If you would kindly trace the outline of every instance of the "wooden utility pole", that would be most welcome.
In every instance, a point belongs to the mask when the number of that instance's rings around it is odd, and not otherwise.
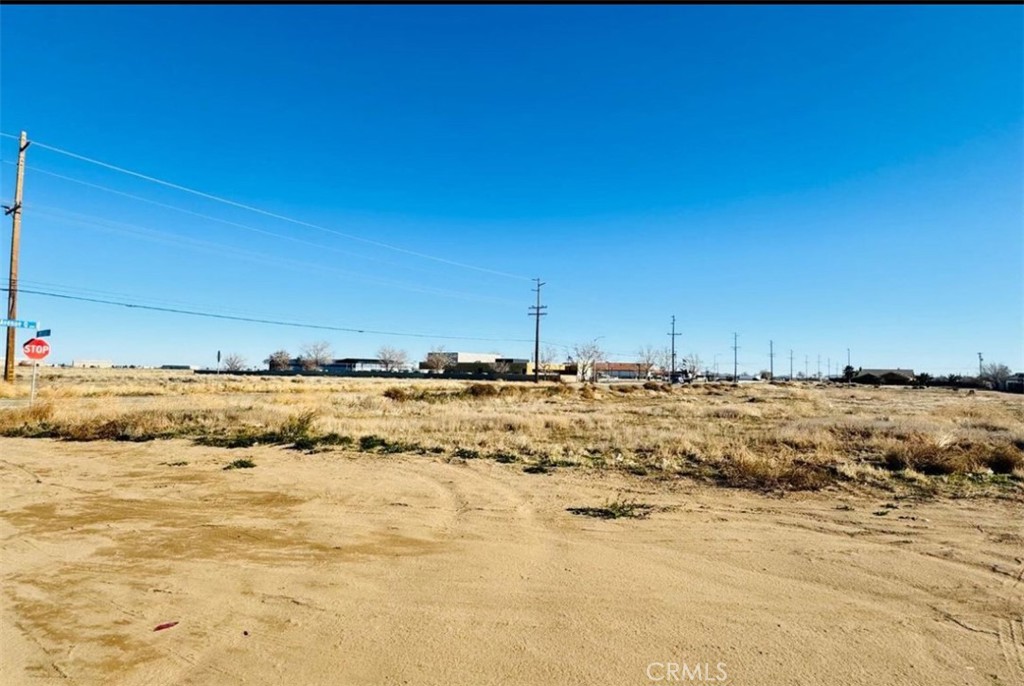
[[[773,342],[774,341],[770,340],[770,360],[769,381],[773,381],[774,377],[774,355]]]
[[[671,356],[670,383],[674,382],[676,378],[676,338],[682,334],[676,332],[675,325],[676,320],[675,315],[672,315],[671,324],[671,332],[668,334],[671,338]]]
[[[16,176],[15,195],[13,205],[4,207],[6,215],[12,215],[12,234],[9,278],[7,319],[17,319],[18,257],[19,253],[24,171],[25,159],[25,153],[29,145],[26,132],[22,131],[19,140],[19,149]],[[15,341],[15,327],[7,327],[6,350],[4,370],[4,380],[8,383],[14,383],[15,377],[14,355]]]
[[[733,381],[734,385],[738,385],[738,361],[737,352],[739,347],[737,343],[738,334],[734,332],[734,343],[733,347],[734,355],[734,370]]]
[[[541,305],[541,287],[546,284],[539,279],[541,278],[535,278],[536,286],[534,290],[536,293],[536,305],[530,307],[530,316],[535,316],[535,339],[534,362],[534,379],[535,383],[539,382],[540,364],[540,318],[547,313],[543,311],[548,307],[545,305]]]

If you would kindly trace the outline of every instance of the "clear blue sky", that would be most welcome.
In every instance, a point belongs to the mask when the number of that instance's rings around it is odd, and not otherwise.
[[[629,359],[641,344],[667,345],[670,316],[677,316],[680,350],[731,365],[732,332],[739,332],[741,371],[766,368],[772,338],[784,373],[793,349],[796,371],[852,356],[855,366],[970,373],[978,353],[1024,370],[1024,7],[552,6],[445,7],[267,6],[4,6],[0,11],[0,131],[30,135],[21,256],[23,288],[363,329],[427,334],[426,338],[306,330],[190,317],[22,294],[18,314],[53,328],[53,359],[100,358],[135,364],[212,364],[217,349],[239,352],[254,364],[279,347],[297,353],[302,343],[326,338],[338,356],[372,356],[381,344],[399,345],[418,358],[435,345],[525,357],[532,353],[531,277],[546,280],[544,338],[565,345],[598,337],[613,359]],[[326,229],[288,222],[172,189],[48,150],[45,144]],[[15,141],[1,138],[3,202],[13,194]],[[346,237],[353,236],[440,258],[435,260]],[[4,226],[2,256],[6,266],[10,233]],[[497,341],[458,341],[451,336],[476,336]]]

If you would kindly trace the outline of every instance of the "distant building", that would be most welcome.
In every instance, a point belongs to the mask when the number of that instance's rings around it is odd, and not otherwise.
[[[193,366],[189,365],[182,365],[166,364],[160,366],[159,369],[164,370],[194,370]]]
[[[603,377],[617,379],[637,379],[646,378],[646,371],[643,364],[635,362],[597,362],[595,365],[595,371],[599,377]]]
[[[426,360],[419,363],[419,370],[438,371],[454,371],[468,373],[484,373],[493,372],[500,355],[493,353],[450,352],[439,351],[428,353]]]
[[[326,371],[337,372],[368,372],[385,371],[385,365],[380,359],[372,358],[343,358],[334,360],[330,363],[320,367]]]
[[[1024,393],[1024,373],[1018,373],[1010,376],[1004,383],[1003,390],[1013,393]]]
[[[72,361],[71,367],[76,368],[113,368],[113,363],[108,360],[79,360],[77,359]]]
[[[914,383],[916,376],[913,370],[896,368],[898,369],[861,369],[853,376],[852,381],[856,383],[877,385],[881,384],[894,385],[904,385]]]
[[[332,360],[317,367],[318,370],[329,373],[370,372],[386,371],[384,363],[380,359],[372,358],[341,358]],[[289,371],[303,371],[304,369],[301,358],[294,358],[289,360]]]
[[[497,358],[492,366],[492,370],[501,374],[520,374],[518,375],[532,374],[533,370],[532,362],[528,359],[522,358]]]

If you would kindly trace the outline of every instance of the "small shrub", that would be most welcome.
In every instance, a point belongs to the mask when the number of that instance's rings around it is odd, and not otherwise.
[[[359,438],[359,449],[362,451],[371,451],[380,448],[386,447],[389,443],[384,439],[375,435],[367,435]]]
[[[279,430],[281,442],[286,442],[308,437],[317,416],[317,412],[313,410],[309,410],[290,417],[283,422]]]
[[[458,448],[453,452],[454,457],[464,459],[478,459],[480,455],[479,451],[471,449],[463,448]]]
[[[249,459],[244,459],[235,460],[227,465],[223,468],[224,470],[243,469],[253,468],[257,465]]]
[[[492,459],[499,463],[506,464],[514,463],[518,460],[516,456],[506,452],[497,452],[492,455]]]
[[[1014,449],[1009,446],[996,446],[985,458],[985,464],[996,474],[1011,474],[1016,471],[1024,471],[1024,453]]]
[[[410,399],[411,395],[408,390],[400,387],[392,387],[387,389],[383,392],[384,397],[388,398],[397,402],[404,402]]]
[[[467,387],[463,392],[465,396],[473,398],[479,398],[496,397],[501,394],[501,389],[497,386],[492,384],[476,383]]]
[[[262,436],[253,433],[241,432],[233,435],[223,436],[201,436],[195,439],[195,444],[205,446],[227,448],[231,449],[236,448],[246,448],[254,446],[261,442]]]
[[[977,461],[971,453],[963,450],[956,446],[941,446],[922,441],[903,441],[897,446],[889,449],[884,456],[884,464],[886,468],[895,471],[910,469],[930,476],[970,473],[977,465]]]
[[[354,442],[351,437],[332,432],[327,434],[321,435],[305,436],[295,440],[294,444],[290,447],[296,450],[315,451],[325,446],[351,446]]]
[[[573,514],[604,519],[616,519],[621,518],[646,519],[654,509],[653,505],[638,503],[634,500],[623,500],[617,499],[599,507],[575,507],[567,508],[567,511]]]
[[[398,442],[392,442],[376,435],[361,436],[358,443],[360,451],[369,452],[376,452],[388,454],[411,452],[426,452],[422,447],[417,444],[409,444]]]
[[[743,456],[729,459],[721,465],[719,478],[725,485],[760,490],[780,489],[796,491],[818,490],[833,482],[835,475],[825,466],[801,460],[786,461],[782,460],[776,461],[769,458],[757,456]]]

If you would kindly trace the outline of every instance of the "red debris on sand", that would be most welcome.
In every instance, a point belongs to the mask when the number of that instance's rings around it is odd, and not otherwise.
[[[180,623],[177,621],[169,622],[157,625],[154,629],[154,631],[159,631],[170,628],[175,626]]]

